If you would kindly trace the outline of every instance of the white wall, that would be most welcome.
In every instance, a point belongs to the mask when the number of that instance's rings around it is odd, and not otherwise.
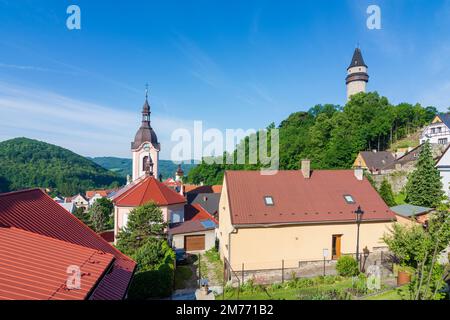
[[[424,143],[424,142],[428,141],[433,144],[445,144],[443,145],[450,143],[450,132],[449,128],[443,123],[441,122],[437,122],[431,124],[424,129],[421,134],[420,139],[420,143]],[[447,139],[446,143],[440,139]]]
[[[175,249],[184,249],[184,238],[185,236],[194,235],[200,235],[204,234],[205,236],[205,251],[212,249],[215,245],[216,236],[216,232],[214,228],[213,230],[210,230],[199,232],[172,235],[170,236],[171,242],[172,247]]]

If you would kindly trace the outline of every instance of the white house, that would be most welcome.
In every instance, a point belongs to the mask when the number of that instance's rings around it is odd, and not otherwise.
[[[438,144],[445,145],[449,144],[450,140],[450,114],[440,114],[436,115],[431,124],[426,127],[422,132],[420,136],[420,145],[427,141],[428,141],[432,144]]]
[[[449,150],[450,144],[445,150],[444,152],[438,160],[436,164],[436,167],[439,171],[442,178],[443,189],[445,193],[445,195],[449,197],[450,199],[450,154]]]

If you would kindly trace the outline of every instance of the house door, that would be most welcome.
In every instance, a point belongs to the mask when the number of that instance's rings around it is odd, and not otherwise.
[[[186,252],[191,251],[195,251],[204,250],[205,248],[205,235],[192,235],[188,236],[185,236],[184,240],[185,248]]]
[[[341,239],[342,235],[333,235],[332,238],[332,259],[335,260],[339,259],[341,255]]]

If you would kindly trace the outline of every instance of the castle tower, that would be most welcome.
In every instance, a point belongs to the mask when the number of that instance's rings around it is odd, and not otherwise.
[[[179,163],[177,170],[175,174],[175,181],[182,181],[184,175],[184,171],[182,169],[180,164]]]
[[[132,177],[133,181],[146,174],[146,171],[156,178],[158,177],[158,166],[160,146],[156,134],[150,124],[150,107],[148,101],[148,90],[146,90],[146,95],[144,104],[142,110],[142,120],[141,125],[136,134],[133,142],[131,142],[132,160]],[[152,170],[149,172],[148,164],[152,164]]]
[[[351,63],[347,69],[346,83],[347,87],[347,100],[350,100],[351,95],[361,92],[366,92],[366,85],[369,79],[369,76],[367,72],[368,68],[363,59],[361,51],[359,47],[357,47],[354,52]]]

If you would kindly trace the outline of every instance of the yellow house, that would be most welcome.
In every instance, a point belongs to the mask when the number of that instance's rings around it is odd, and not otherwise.
[[[344,254],[352,254],[356,253],[357,236],[356,211],[359,206],[363,212],[360,227],[359,253],[366,247],[372,252],[386,247],[381,238],[395,220],[395,215],[384,202],[362,173],[362,169],[348,170],[322,170],[310,171],[309,161],[302,161],[302,170],[279,171],[272,175],[264,175],[257,171],[226,171],[219,206],[219,248],[221,257],[229,262],[233,269],[239,271],[243,263],[249,269],[258,270],[280,268],[280,261],[287,268],[297,268],[300,262],[311,261],[319,261],[323,259],[337,259]]]

